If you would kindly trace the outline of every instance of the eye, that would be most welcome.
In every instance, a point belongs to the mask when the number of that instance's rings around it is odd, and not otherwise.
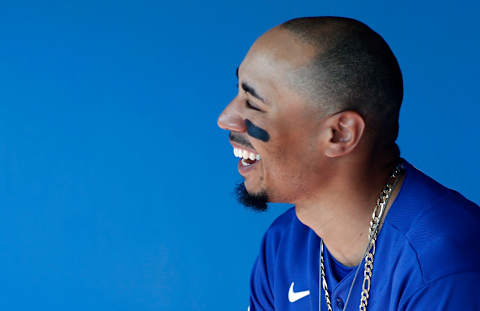
[[[262,111],[262,110],[252,105],[251,104],[249,100],[246,100],[246,104],[247,108],[248,108],[258,111]]]

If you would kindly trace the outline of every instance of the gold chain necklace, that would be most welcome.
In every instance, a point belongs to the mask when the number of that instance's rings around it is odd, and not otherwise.
[[[369,232],[369,241],[366,249],[362,257],[365,259],[364,270],[364,279],[362,285],[362,289],[359,308],[360,311],[366,311],[367,308],[372,275],[375,250],[375,244],[381,221],[387,205],[393,191],[393,190],[399,181],[399,177],[403,174],[403,164],[399,163],[394,169],[378,198],[376,205],[372,214],[372,220],[370,221]],[[324,245],[321,239],[320,248],[320,271],[324,293],[328,311],[333,311],[325,275],[323,252]],[[359,271],[360,263],[357,268],[346,299],[343,309],[345,311],[347,307],[351,292]],[[321,311],[321,291],[319,288],[319,310]]]

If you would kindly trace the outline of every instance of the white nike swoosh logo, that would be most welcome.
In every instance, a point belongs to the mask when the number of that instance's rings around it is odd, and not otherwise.
[[[288,298],[291,303],[296,302],[296,301],[309,295],[310,293],[310,291],[309,290],[298,292],[294,292],[293,288],[294,286],[294,282],[292,282],[288,293]]]

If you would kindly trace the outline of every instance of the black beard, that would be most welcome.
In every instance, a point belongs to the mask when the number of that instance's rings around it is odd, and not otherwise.
[[[254,210],[254,211],[263,212],[267,210],[267,202],[269,201],[267,193],[264,190],[259,193],[255,194],[249,194],[243,182],[240,182],[235,188],[235,193],[239,202],[245,206],[250,208]]]

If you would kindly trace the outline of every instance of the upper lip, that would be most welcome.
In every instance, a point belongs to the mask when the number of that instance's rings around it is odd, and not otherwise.
[[[249,147],[247,147],[243,145],[241,145],[230,140],[231,145],[235,148],[239,148],[240,149],[246,150],[255,154],[258,154],[258,152],[257,152],[253,149]]]

